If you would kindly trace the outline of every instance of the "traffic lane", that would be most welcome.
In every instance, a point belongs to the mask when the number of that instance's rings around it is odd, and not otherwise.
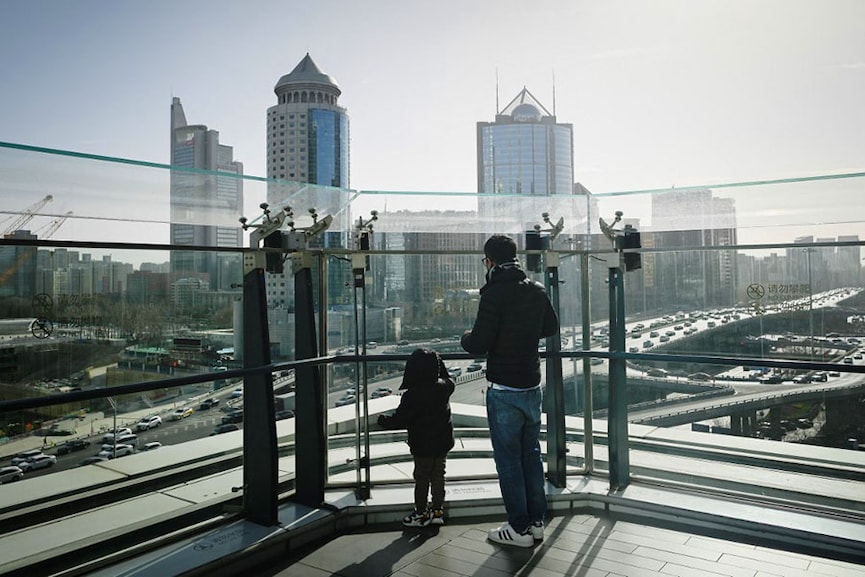
[[[164,421],[162,426],[144,431],[136,432],[138,439],[138,447],[142,447],[147,443],[157,441],[165,445],[176,444],[208,436],[221,421],[223,413],[217,410],[209,410],[195,413],[191,416],[179,421]],[[103,433],[85,437],[90,443],[90,447],[63,455],[56,454],[56,448],[48,448],[45,452],[57,456],[57,463],[51,467],[27,472],[23,480],[77,467],[83,459],[97,455],[101,450],[103,443]]]

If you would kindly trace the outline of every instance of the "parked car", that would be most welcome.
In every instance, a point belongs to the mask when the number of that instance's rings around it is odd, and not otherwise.
[[[24,477],[23,471],[20,467],[16,466],[7,466],[3,467],[0,467],[0,484],[8,483],[13,482],[19,480]]]
[[[236,431],[240,430],[236,424],[230,423],[224,423],[217,426],[210,435],[211,436],[229,432]]]
[[[61,444],[57,447],[56,454],[59,455],[64,455],[75,451],[82,450],[90,446],[90,442],[83,439],[72,439]]]
[[[275,420],[283,420],[289,418],[293,418],[295,415],[295,411],[288,409],[290,410],[283,410],[275,412]]]
[[[193,414],[193,409],[188,407],[182,407],[175,410],[171,415],[171,420],[181,420],[190,416]]]
[[[134,453],[134,447],[130,445],[122,444],[117,445],[103,445],[101,450],[97,456],[109,459],[114,458],[115,454],[117,458]]]
[[[155,415],[142,418],[135,426],[137,431],[144,431],[148,430],[152,428],[156,428],[162,425],[162,418],[158,415]]]
[[[157,449],[163,446],[162,443],[158,442],[149,442],[145,444],[140,448],[140,452],[151,451]]]
[[[42,449],[32,449],[16,454],[11,460],[11,465],[17,466],[31,458],[42,454]]]
[[[212,398],[212,397],[203,400],[199,406],[199,410],[207,410],[211,408],[216,407],[221,401],[217,398]]]
[[[133,432],[131,428],[127,427],[123,427],[121,428],[117,428],[117,430],[106,433],[103,437],[103,443],[108,443],[113,442],[114,436],[116,434],[121,435],[132,434]]]
[[[222,424],[239,423],[243,421],[243,408],[237,409],[227,412],[223,415],[221,420]]]
[[[41,454],[28,459],[17,466],[24,472],[51,467],[56,464],[57,460],[55,455]]]

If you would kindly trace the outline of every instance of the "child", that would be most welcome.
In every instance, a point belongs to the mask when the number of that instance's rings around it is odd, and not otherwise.
[[[385,429],[407,429],[409,446],[414,462],[414,511],[403,519],[403,525],[410,527],[423,527],[432,524],[444,524],[443,508],[445,495],[444,483],[446,455],[454,445],[453,427],[449,399],[455,387],[442,360],[435,351],[419,348],[414,351],[406,363],[401,390],[405,390],[396,411],[391,415],[379,415],[378,424]],[[426,506],[431,492],[431,505]]]

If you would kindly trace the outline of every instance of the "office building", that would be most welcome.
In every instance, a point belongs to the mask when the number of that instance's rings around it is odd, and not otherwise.
[[[555,114],[549,111],[524,87],[501,111],[497,111],[494,122],[477,122],[477,188],[479,195],[479,215],[486,228],[491,230],[509,228],[518,231],[531,230],[534,225],[540,223],[542,214],[575,214],[570,208],[574,199],[573,125],[565,123],[558,123]],[[568,228],[576,227],[579,223],[567,223]]]
[[[219,143],[219,132],[204,125],[188,125],[180,98],[173,97],[171,107],[171,166],[171,216],[170,235],[172,244],[181,246],[240,247],[244,241],[239,223],[243,208],[243,164],[233,159],[233,147]],[[199,278],[207,280],[212,290],[228,290],[240,270],[241,260],[238,254],[210,252],[192,252],[174,251],[171,255],[171,271],[174,278]]]
[[[350,242],[350,217],[340,211],[347,203],[348,196],[343,189],[350,187],[349,168],[349,119],[346,109],[340,106],[338,100],[342,92],[334,79],[322,71],[307,53],[291,72],[281,77],[273,88],[278,102],[267,109],[267,149],[268,203],[276,209],[290,205],[298,217],[298,226],[304,226],[303,218],[309,209],[316,209],[321,216],[330,215],[335,218],[328,230],[313,240],[314,245],[325,248],[347,248]],[[268,303],[271,308],[293,308],[290,274],[268,274],[267,285]],[[329,271],[329,306],[351,303],[350,291],[343,290],[350,272],[341,267],[331,267]]]

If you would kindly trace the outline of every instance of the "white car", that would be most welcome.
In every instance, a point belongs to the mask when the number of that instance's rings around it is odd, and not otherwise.
[[[116,431],[114,431],[107,433],[103,436],[103,443],[109,443],[113,442],[115,433],[120,436],[128,435],[133,433],[132,429],[128,427],[117,428]]]
[[[140,431],[144,431],[161,426],[163,421],[159,415],[152,415],[154,416],[145,417],[140,420],[136,425],[136,430]]]
[[[33,470],[51,467],[57,462],[57,458],[53,455],[41,454],[28,459],[17,466],[24,472],[27,472]]]
[[[0,467],[0,484],[13,482],[19,480],[23,477],[23,473],[22,469],[17,466],[6,466],[4,467]]]
[[[17,466],[31,458],[42,454],[42,449],[33,449],[31,450],[25,451],[14,456],[11,460],[11,465]]]
[[[96,456],[100,457],[104,457],[109,459],[114,458],[116,448],[116,456],[119,457],[125,456],[134,453],[134,446],[123,444],[119,444],[115,446],[111,445],[102,445],[102,451]]]

